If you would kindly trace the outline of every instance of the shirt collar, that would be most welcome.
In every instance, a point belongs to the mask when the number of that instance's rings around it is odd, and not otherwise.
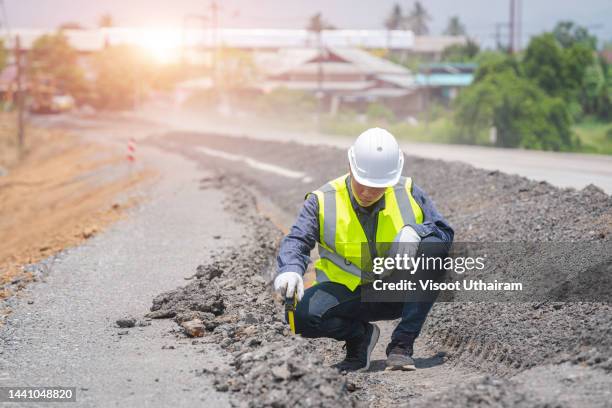
[[[354,196],[352,189],[351,182],[350,183],[351,176],[349,175],[345,180],[349,193],[349,195],[353,209],[357,212],[357,211],[361,213],[368,214],[372,214],[377,213],[385,208],[386,204],[384,195],[376,202],[369,207],[362,207],[357,201]]]

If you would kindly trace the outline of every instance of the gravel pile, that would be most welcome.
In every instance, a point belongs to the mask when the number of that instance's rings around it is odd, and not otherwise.
[[[547,386],[558,391],[569,380],[575,389],[589,389],[587,378],[595,377],[599,383],[609,380],[612,369],[612,312],[610,304],[594,300],[590,303],[542,301],[511,303],[436,303],[422,332],[421,341],[433,350],[445,350],[448,365],[466,366],[495,376],[485,381],[461,385],[453,395],[460,401],[456,406],[482,404],[515,406],[556,406],[558,401],[543,391]],[[456,230],[455,240],[461,242],[498,242],[533,241],[555,243],[579,242],[608,243],[612,240],[612,198],[595,186],[589,186],[581,190],[560,189],[543,182],[531,181],[519,176],[477,169],[465,164],[424,159],[408,156],[404,172],[427,192]],[[242,154],[307,174],[312,180],[306,183],[259,172],[232,162],[229,169],[223,159],[207,158],[208,165],[219,168],[273,201],[276,206],[288,214],[295,214],[301,205],[303,195],[332,178],[347,171],[345,151],[328,147],[304,146],[293,143],[277,143],[209,135],[176,133],[167,147],[179,150],[188,145],[201,144],[232,153]],[[243,258],[245,266],[261,258],[262,268],[250,268],[248,274],[254,283],[250,295],[236,293],[229,281],[220,289],[225,307],[224,313],[216,318],[252,314],[258,322],[244,336],[245,320],[231,320],[214,328],[213,337],[223,330],[220,340],[229,351],[240,353],[250,348],[265,347],[278,336],[283,337],[279,310],[265,290],[265,282],[257,283],[260,277],[269,275],[269,261],[273,258],[276,242],[271,242],[269,236],[277,233],[262,227],[254,214],[246,222],[253,223],[258,232],[258,242],[270,243],[263,251],[253,248],[242,248],[238,257],[250,250],[249,259]],[[544,366],[552,373],[556,367],[583,367],[590,374],[562,380],[550,375],[542,377],[540,390],[523,391],[514,380],[518,378],[525,384],[536,381]],[[601,267],[602,273],[610,273],[612,253],[601,251],[601,245],[580,245],[580,255]],[[236,211],[248,213],[253,203],[240,199]],[[538,280],[528,269],[522,279],[526,284]],[[241,300],[237,311],[228,305],[228,297]],[[250,359],[233,374],[246,379],[241,367],[251,367]],[[228,269],[235,276],[241,262],[237,259]],[[533,254],[539,263],[547,263],[546,254]],[[183,154],[197,158],[197,153],[182,150]],[[234,378],[237,388],[243,389],[245,384]],[[265,406],[264,398],[254,402]],[[601,402],[595,401],[588,405],[598,406]],[[510,263],[513,255],[510,251],[507,255]],[[595,282],[586,282],[587,287]]]
[[[476,381],[456,385],[446,392],[426,397],[420,400],[409,404],[410,408],[424,408],[434,406],[438,408],[473,407],[527,408],[536,407],[609,407],[612,396],[612,381],[610,376],[602,376],[596,371],[571,364],[544,365],[522,373],[510,378],[499,378],[488,376]]]
[[[237,406],[305,406],[331,407],[340,404],[354,406],[346,379],[335,370],[326,365],[312,343],[292,335],[283,320],[283,309],[279,302],[275,303],[267,278],[275,267],[272,261],[282,235],[271,223],[256,212],[252,196],[236,188],[236,181],[222,177],[215,180],[203,180],[202,187],[225,188],[229,196],[240,197],[224,207],[252,226],[253,235],[244,246],[212,255],[210,263],[199,266],[188,285],[156,296],[147,318],[174,318],[188,336],[202,337],[201,341],[217,344],[232,356],[230,369],[212,372],[216,389],[221,392],[229,392],[237,396],[231,400]]]
[[[296,337],[272,342],[253,349],[244,348],[233,355],[233,369],[216,374],[215,385],[217,390],[238,392],[249,402],[241,404],[248,406],[268,406],[333,407],[340,405],[348,407],[355,406],[355,400],[349,396],[350,383],[335,370],[325,366],[323,358],[310,341]]]

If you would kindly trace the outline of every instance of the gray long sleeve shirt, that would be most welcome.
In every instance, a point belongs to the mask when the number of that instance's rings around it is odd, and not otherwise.
[[[277,259],[278,273],[291,271],[303,274],[307,268],[311,252],[320,238],[318,214],[318,200],[314,194],[310,194],[304,202],[296,221],[282,241]],[[413,184],[412,195],[420,207],[424,215],[422,224],[410,224],[422,239],[432,236],[444,242],[452,243],[454,231],[448,223],[438,212],[433,202],[422,189]],[[361,207],[355,199],[351,187],[349,178],[347,178],[347,184],[352,205],[369,241],[375,242],[376,227],[378,212],[385,208],[384,196],[378,201],[368,208]]]

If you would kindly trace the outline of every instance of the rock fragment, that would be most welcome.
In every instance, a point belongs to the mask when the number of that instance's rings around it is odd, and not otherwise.
[[[186,334],[191,337],[202,337],[205,332],[205,325],[201,320],[197,319],[192,319],[194,320],[185,321],[181,323],[181,325],[185,333]]]
[[[116,325],[120,328],[130,328],[135,326],[137,321],[135,318],[131,317],[124,317],[126,318],[121,318],[117,320],[116,321]]]

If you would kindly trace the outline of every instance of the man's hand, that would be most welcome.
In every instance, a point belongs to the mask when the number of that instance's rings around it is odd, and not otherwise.
[[[298,301],[302,299],[304,292],[304,286],[302,277],[299,273],[295,272],[283,272],[275,278],[274,283],[275,292],[276,291],[286,298],[293,298],[294,295],[298,295],[297,296]]]
[[[394,244],[392,248],[393,255],[399,254],[400,256],[406,255],[411,258],[415,257],[420,243],[421,239],[417,232],[412,227],[407,225],[403,227],[397,235],[394,241]]]

